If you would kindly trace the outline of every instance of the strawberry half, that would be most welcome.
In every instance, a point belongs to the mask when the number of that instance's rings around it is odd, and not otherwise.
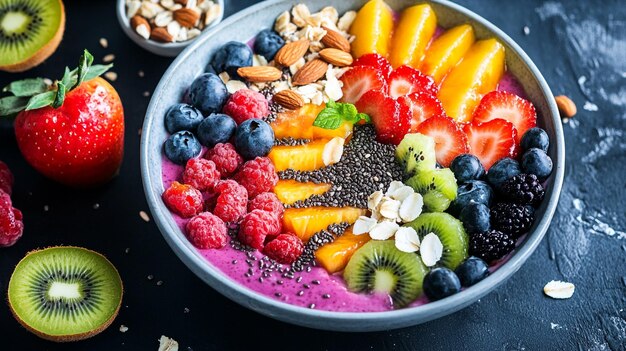
[[[412,117],[410,123],[409,133],[413,133],[417,131],[417,128],[422,122],[431,117],[438,116],[446,116],[441,103],[435,96],[430,94],[421,92],[416,92],[398,98],[399,102],[408,106],[412,113]]]
[[[363,95],[356,104],[357,110],[370,116],[377,133],[377,140],[382,143],[398,145],[408,131],[411,113],[408,107],[380,91],[372,90]]]
[[[388,80],[389,94],[391,97],[396,98],[415,92],[426,92],[436,96],[438,91],[434,81],[431,77],[423,74],[417,70],[408,66],[404,65],[395,69],[390,75]]]
[[[370,53],[362,56],[357,59],[353,62],[352,66],[368,66],[373,67],[377,69],[382,72],[386,79],[391,73],[393,69],[388,60],[379,54],[375,53]]]
[[[340,79],[343,83],[343,101],[349,103],[355,104],[360,99],[362,95],[371,90],[377,90],[386,91],[386,82],[382,72],[375,68],[367,66],[358,66],[352,68],[343,74]]]
[[[513,124],[503,119],[496,119],[480,124],[473,123],[465,125],[464,130],[467,136],[469,143],[470,153],[477,156],[487,171],[494,163],[503,158],[508,157],[514,157],[516,153],[516,144],[517,132]]]
[[[444,167],[448,167],[454,158],[461,154],[468,153],[469,149],[467,137],[459,125],[451,118],[443,116],[437,116],[429,118],[417,127],[416,132],[432,137],[436,143],[435,150],[437,162]]]
[[[512,93],[501,91],[494,91],[485,95],[476,109],[473,115],[473,123],[481,123],[490,121],[498,118],[506,120],[514,125],[517,131],[517,136],[516,141],[519,145],[521,138],[527,130],[536,126],[536,121],[537,117],[535,109],[532,103]]]

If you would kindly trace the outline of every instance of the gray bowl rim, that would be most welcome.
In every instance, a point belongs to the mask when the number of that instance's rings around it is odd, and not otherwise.
[[[545,96],[556,135],[556,143],[551,143],[556,149],[557,158],[553,172],[553,180],[549,195],[544,201],[546,205],[544,217],[534,224],[535,230],[527,235],[525,240],[516,249],[512,257],[484,280],[471,287],[444,299],[419,306],[381,312],[338,312],[309,309],[274,300],[241,285],[213,266],[174,233],[180,230],[173,220],[169,211],[162,203],[161,195],[153,192],[150,185],[154,182],[162,182],[162,178],[154,179],[150,176],[149,152],[148,143],[151,133],[151,120],[156,114],[155,108],[159,93],[174,71],[201,45],[224,26],[234,23],[262,8],[289,1],[285,0],[271,0],[259,3],[243,10],[228,18],[219,25],[206,31],[181,53],[164,74],[156,89],[148,108],[142,133],[141,146],[141,170],[144,187],[150,209],[157,225],[165,239],[180,259],[200,278],[220,293],[243,306],[270,317],[290,323],[313,328],[338,331],[377,331],[394,329],[423,323],[457,311],[471,304],[493,290],[513,275],[529,257],[540,243],[550,224],[558,203],[564,177],[565,155],[565,145],[562,126],[557,107],[550,88],[535,64],[514,40],[497,27],[485,19],[464,7],[446,0],[432,0],[430,1],[450,8],[485,26],[496,37],[507,44],[529,68]]]
[[[139,46],[155,54],[162,56],[172,57],[176,56],[193,42],[200,38],[201,35],[192,39],[183,42],[167,43],[162,43],[151,40],[147,40],[135,33],[131,27],[129,22],[130,20],[126,15],[125,0],[117,0],[116,7],[116,16],[122,29],[129,38]],[[202,30],[202,34],[203,34],[216,26],[222,21],[224,14],[224,0],[212,0],[220,5],[220,12],[218,16],[210,26]]]

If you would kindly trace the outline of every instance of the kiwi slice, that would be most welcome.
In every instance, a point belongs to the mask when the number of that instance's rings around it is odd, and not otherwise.
[[[447,168],[441,169],[421,170],[411,177],[405,183],[424,196],[424,205],[427,211],[432,212],[441,212],[445,211],[456,197],[457,193],[457,184],[456,179],[452,171]]]
[[[429,170],[434,169],[436,165],[435,146],[434,138],[418,133],[409,133],[411,134],[406,134],[400,143],[396,148],[395,152],[397,161],[401,164],[407,177],[413,176],[419,170]]]
[[[11,72],[19,72],[27,70],[39,64],[49,57],[57,48],[63,36],[65,25],[65,15],[62,0],[0,0],[0,70]]]
[[[461,222],[449,214],[445,213],[424,213],[415,220],[405,225],[415,229],[421,239],[429,233],[433,233],[438,236],[443,246],[443,252],[442,257],[438,264],[454,270],[460,264],[468,257],[468,247],[469,239]]]
[[[356,292],[374,292],[390,294],[394,307],[399,308],[404,307],[419,297],[422,293],[422,283],[428,269],[417,254],[398,251],[393,240],[387,240],[383,241],[371,240],[353,254],[344,271],[343,276],[349,289]]]
[[[117,315],[122,301],[123,289],[121,279],[115,267],[103,256],[87,249],[75,247],[52,247],[46,249],[30,252],[17,265],[10,279],[8,291],[8,300],[11,311],[20,324],[33,333],[44,339],[60,342],[83,340],[98,334],[109,326]]]

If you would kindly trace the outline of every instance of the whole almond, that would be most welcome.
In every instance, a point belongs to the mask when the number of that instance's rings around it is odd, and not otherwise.
[[[181,26],[189,28],[194,27],[200,18],[200,14],[192,9],[187,8],[184,8],[174,11],[173,15],[174,19],[181,24]]]
[[[348,40],[340,33],[329,28],[324,26],[321,27],[327,32],[325,36],[320,40],[324,45],[331,48],[335,48],[346,52],[350,52],[350,44]]]
[[[570,118],[574,116],[577,112],[577,108],[574,102],[568,97],[564,95],[560,95],[555,97],[555,99],[557,106],[563,117]]]
[[[328,64],[320,59],[315,59],[308,62],[301,68],[296,72],[292,78],[292,85],[306,85],[314,82],[318,80],[324,76],[328,68]]]
[[[286,44],[275,54],[275,61],[279,64],[286,67],[292,65],[305,55],[308,49],[309,49],[310,43],[308,39],[303,39]]]
[[[283,90],[273,95],[273,101],[286,109],[290,110],[294,110],[304,106],[304,101],[301,96],[297,93],[291,90]]]
[[[130,20],[131,27],[134,29],[141,25],[145,25],[149,27],[147,28],[150,28],[149,22],[143,17],[138,15],[134,15]]]
[[[352,55],[348,52],[333,48],[326,48],[319,52],[320,57],[328,63],[338,67],[348,66],[353,63],[353,59]]]
[[[162,27],[157,27],[152,30],[150,34],[150,39],[157,41],[162,42],[168,43],[173,41],[173,39],[172,35],[168,32],[166,28]]]
[[[270,66],[252,66],[248,67],[242,67],[237,70],[238,75],[242,77],[251,82],[270,82],[278,80],[282,77],[282,71],[274,67]]]

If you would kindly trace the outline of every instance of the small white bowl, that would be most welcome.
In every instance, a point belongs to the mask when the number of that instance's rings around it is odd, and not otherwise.
[[[191,43],[199,37],[197,37],[183,42],[167,43],[162,43],[149,39],[145,39],[136,33],[130,26],[130,19],[126,15],[126,0],[117,0],[117,17],[121,27],[128,37],[138,45],[144,49],[160,56],[175,57]],[[203,31],[212,27],[218,24],[222,21],[224,13],[224,0],[212,0],[219,5],[220,9],[218,17],[207,27],[203,29]]]

